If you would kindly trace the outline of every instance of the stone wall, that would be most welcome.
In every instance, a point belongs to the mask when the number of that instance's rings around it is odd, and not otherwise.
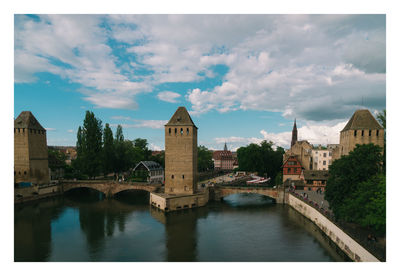
[[[197,128],[193,126],[165,126],[165,193],[170,194],[193,194],[196,192],[197,172]]]
[[[150,193],[150,204],[155,207],[163,211],[167,212],[193,208],[204,206],[208,203],[209,197],[209,192],[207,188],[204,192],[191,195],[170,196],[162,194]]]
[[[355,148],[356,144],[367,144],[372,143],[379,146],[383,149],[384,145],[384,129],[375,129],[371,130],[367,129],[360,130],[362,129],[356,130],[351,129],[346,131],[342,131],[340,134],[340,143],[341,155],[347,155]],[[354,131],[357,131],[356,136],[354,136]]]
[[[315,209],[291,194],[287,194],[286,203],[288,204],[300,213],[309,219],[321,229],[334,243],[354,261],[361,262],[378,262],[380,261],[359,244],[355,241],[332,222],[327,218]]]

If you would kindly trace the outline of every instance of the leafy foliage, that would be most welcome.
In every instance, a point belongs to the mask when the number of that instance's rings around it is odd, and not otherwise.
[[[253,144],[247,145],[249,146],[239,148],[237,151],[239,166],[239,170],[244,171],[253,172],[257,172],[261,176],[267,174],[267,176],[274,180],[278,174],[281,170],[283,156],[284,152],[283,148],[279,147],[275,150],[272,148],[273,144],[272,142],[263,141],[261,145]]]
[[[202,172],[214,169],[214,165],[212,159],[212,151],[208,150],[209,149],[204,146],[201,146],[201,144],[198,148],[198,171],[201,172]]]
[[[77,163],[82,172],[90,177],[94,177],[99,174],[101,170],[102,160],[101,156],[102,150],[102,121],[96,118],[93,112],[86,111],[86,115],[83,123],[83,127],[79,127],[77,135],[77,157],[78,161]]]
[[[107,123],[104,129],[103,134],[103,174],[107,174],[114,171],[115,154],[114,143],[113,134],[111,128],[110,128],[108,123]]]
[[[330,168],[330,174],[326,188],[325,197],[329,202],[331,208],[337,218],[342,220],[356,223],[374,228],[379,231],[383,231],[385,226],[385,196],[386,180],[383,174],[381,148],[373,144],[366,144],[364,145],[357,145],[355,149],[346,156],[343,156],[339,159],[334,161]]]

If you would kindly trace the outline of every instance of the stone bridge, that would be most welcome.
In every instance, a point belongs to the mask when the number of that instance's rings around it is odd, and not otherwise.
[[[125,182],[121,183],[113,181],[109,181],[103,180],[105,181],[93,180],[88,180],[86,181],[64,181],[60,183],[61,192],[66,192],[73,189],[80,188],[88,188],[96,190],[104,194],[108,197],[111,197],[116,194],[123,191],[132,190],[141,190],[149,192],[153,192],[161,188],[160,184],[155,185],[153,184],[147,184],[135,182]]]
[[[279,188],[275,188],[259,186],[228,186],[216,185],[213,190],[210,190],[210,198],[213,198],[215,200],[220,200],[228,196],[233,194],[244,193],[249,193],[258,194],[262,195],[267,196],[275,200],[276,203],[284,203],[284,190]]]

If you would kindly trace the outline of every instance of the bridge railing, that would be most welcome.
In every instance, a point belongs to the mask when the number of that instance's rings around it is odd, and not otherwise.
[[[377,242],[372,240],[368,237],[371,231],[371,230],[352,224],[336,219],[334,215],[331,211],[324,208],[318,205],[318,203],[303,197],[302,195],[293,190],[289,190],[288,192],[304,202],[315,209],[347,234],[361,245],[377,258],[382,261],[386,261],[386,246],[380,246]]]

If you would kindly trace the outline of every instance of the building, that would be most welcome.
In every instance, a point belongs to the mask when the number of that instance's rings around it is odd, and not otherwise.
[[[282,181],[284,182],[289,179],[290,180],[304,180],[303,172],[303,168],[297,157],[294,155],[292,155],[285,159],[282,167],[283,169],[283,177]]]
[[[165,212],[175,211],[203,206],[208,203],[209,193],[208,189],[196,191],[197,181],[197,129],[185,107],[179,107],[169,121],[165,126],[165,183],[164,192],[154,192],[150,193],[150,202],[151,206],[155,207]]]
[[[234,162],[235,160],[231,151],[228,150],[225,142],[224,149],[224,150],[219,151],[215,151],[214,150],[212,159],[214,163],[214,169],[217,170],[233,170],[234,166]]]
[[[14,121],[14,181],[16,184],[22,182],[27,183],[31,183],[34,185],[48,184],[50,181],[49,177],[48,154],[46,131],[36,119],[30,111],[23,111]]]
[[[357,110],[352,116],[349,121],[344,128],[340,133],[340,156],[347,155],[354,149],[357,144],[367,144],[372,143],[379,146],[383,149],[384,145],[384,130],[382,126],[378,123],[369,110],[365,109],[363,110]]]
[[[65,155],[66,159],[65,162],[67,165],[71,165],[73,159],[74,161],[77,157],[77,154],[76,147],[70,146],[48,146],[48,149],[61,152]]]
[[[164,170],[161,165],[156,162],[152,161],[142,161],[137,164],[133,170],[134,175],[137,176],[141,176],[145,175],[146,177],[146,181],[149,183],[163,183],[164,181]]]
[[[295,118],[294,125],[292,131],[291,148],[297,141],[297,136],[298,132],[297,131],[296,120]]]
[[[312,152],[312,163],[313,161],[312,169],[315,170],[328,170],[330,165],[332,164],[332,150],[318,146],[320,147],[313,148],[311,152]]]
[[[197,170],[197,129],[185,107],[179,107],[169,121],[165,126],[165,194],[193,194],[196,192]]]
[[[299,161],[301,165],[304,169],[308,170],[312,169],[313,164],[312,159],[312,151],[313,147],[308,141],[304,140],[300,141],[296,141],[296,142],[290,149],[286,151],[284,155],[283,160],[287,160],[290,156],[296,156],[297,160]]]
[[[304,171],[305,190],[306,189],[311,191],[311,190],[315,191],[319,189],[323,191],[325,191],[326,184],[328,179],[329,175],[328,171],[314,170],[307,170],[309,171]]]

